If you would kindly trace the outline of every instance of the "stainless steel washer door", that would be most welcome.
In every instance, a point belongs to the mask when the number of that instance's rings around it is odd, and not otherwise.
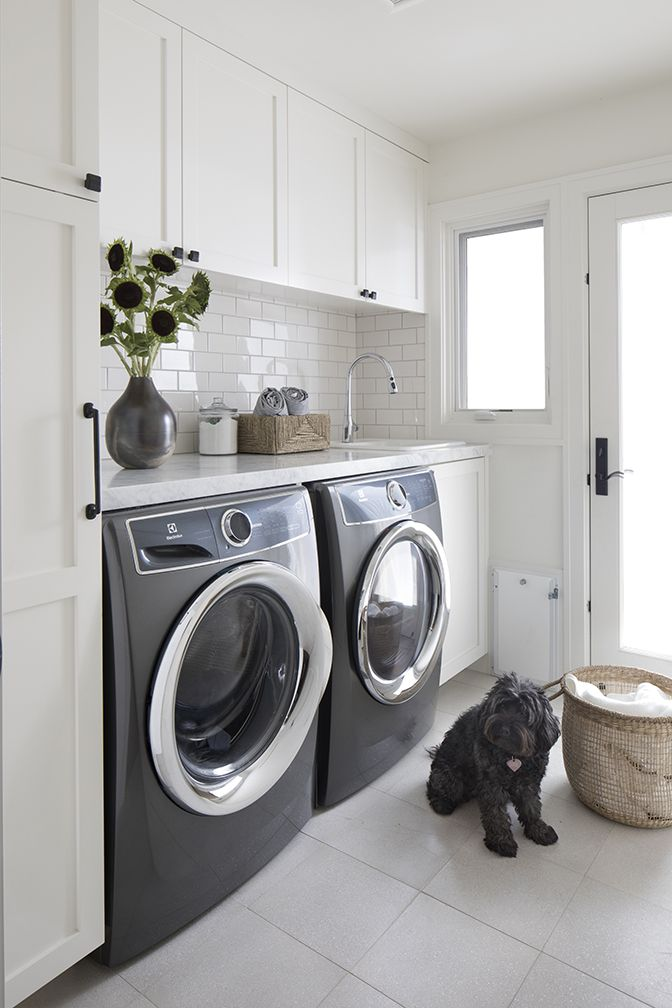
[[[166,792],[183,807],[208,816],[233,813],[255,802],[276,783],[293,762],[310,729],[330,673],[332,647],[328,624],[308,588],[288,569],[269,562],[251,561],[229,571],[212,581],[195,597],[170,634],[156,670],[149,710],[149,743],[156,771]]]
[[[379,541],[369,559],[360,583],[355,614],[355,647],[359,673],[365,686],[378,701],[390,704],[402,703],[414,696],[430,677],[444,640],[450,609],[449,575],[445,553],[438,537],[429,527],[407,519],[392,527]]]

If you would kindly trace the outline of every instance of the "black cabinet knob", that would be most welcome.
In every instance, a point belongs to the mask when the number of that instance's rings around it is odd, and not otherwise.
[[[194,262],[198,262],[200,259],[200,252],[197,250],[190,250],[187,257],[190,261]]]
[[[360,291],[360,296],[367,298],[369,297],[369,293],[368,289],[364,289]]]
[[[102,188],[102,180],[101,176],[87,172],[84,183],[84,187],[91,191],[97,192],[101,192]]]
[[[173,257],[178,258],[184,258],[184,251],[183,247],[175,246],[172,250]]]
[[[376,300],[377,298],[377,292],[375,291],[371,291],[369,294],[369,298],[372,300]]]

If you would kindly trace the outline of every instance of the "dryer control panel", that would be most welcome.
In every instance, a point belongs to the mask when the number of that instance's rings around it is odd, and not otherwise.
[[[418,512],[436,503],[437,495],[433,474],[429,471],[407,473],[398,472],[380,477],[370,477],[336,486],[336,491],[345,525],[352,525],[398,517]]]
[[[174,570],[256,554],[286,544],[310,533],[312,526],[312,518],[304,490],[243,499],[222,499],[207,506],[189,507],[127,519],[127,524],[136,570],[142,574]]]

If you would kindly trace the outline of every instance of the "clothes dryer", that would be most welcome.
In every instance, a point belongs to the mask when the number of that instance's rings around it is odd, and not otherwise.
[[[408,470],[352,479],[315,483],[310,488],[316,519],[320,557],[322,605],[330,622],[334,648],[332,675],[320,709],[318,737],[317,804],[332,805],[378,777],[420,740],[433,724],[439,682],[440,656],[450,610],[450,578],[442,544],[440,510],[433,473],[428,470]]]
[[[106,870],[106,939],[99,958],[114,966],[161,940],[223,898],[265,864],[298,832],[312,812],[317,712],[330,673],[331,643],[328,625],[320,609],[316,540],[307,491],[298,488],[192,501],[106,514],[103,525],[105,587],[104,639]]]

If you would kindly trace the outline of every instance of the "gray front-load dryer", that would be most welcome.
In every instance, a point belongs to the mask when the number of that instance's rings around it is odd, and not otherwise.
[[[106,873],[106,940],[99,956],[110,965],[120,963],[169,935],[228,894],[260,868],[294,836],[312,813],[317,712],[330,672],[331,644],[328,626],[319,606],[318,566],[313,522],[307,492],[300,488],[208,499],[107,514],[103,520]]]
[[[434,476],[429,470],[409,470],[313,484],[310,489],[316,517],[321,568],[321,600],[331,626],[334,649],[332,675],[321,706],[318,733],[317,804],[331,806],[382,774],[425,735],[433,723],[439,682],[441,649],[449,617],[450,585],[446,558],[441,542],[441,518]]]

